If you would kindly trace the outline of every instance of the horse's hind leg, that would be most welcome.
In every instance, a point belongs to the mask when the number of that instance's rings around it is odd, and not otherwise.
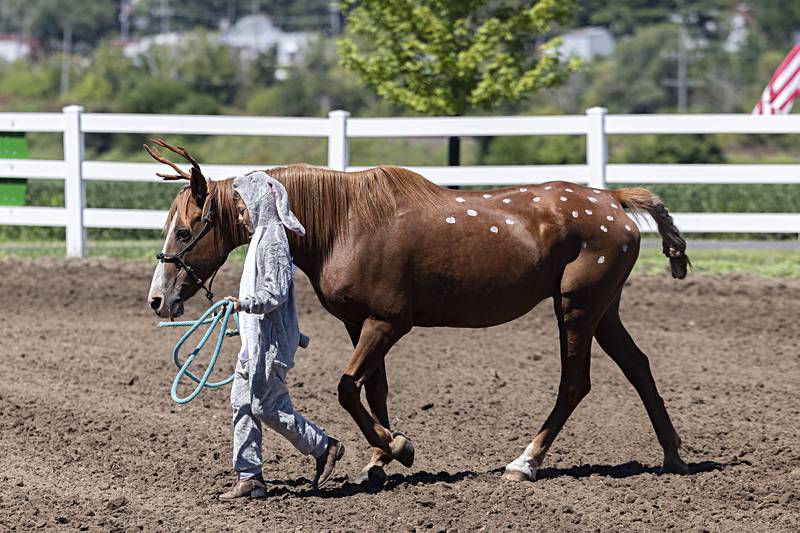
[[[587,395],[590,389],[590,354],[591,344],[598,313],[591,309],[584,309],[577,305],[575,300],[564,296],[555,296],[554,301],[559,328],[561,352],[561,377],[556,402],[554,407],[534,439],[520,456],[506,466],[504,477],[515,481],[534,480],[537,468],[541,465],[548,450],[566,421],[582,399]]]
[[[408,328],[400,330],[388,322],[371,319],[367,319],[362,326],[351,361],[340,380],[338,388],[339,402],[352,416],[370,444],[381,452],[374,452],[373,460],[378,453],[399,461],[405,466],[410,467],[414,458],[414,447],[405,436],[391,433],[388,428],[388,412],[385,405],[387,386],[380,390],[380,385],[385,383],[385,370],[383,364],[384,357],[397,340],[406,332]],[[362,386],[368,386],[368,400],[372,409],[378,412],[373,416],[361,404],[360,391]],[[375,372],[382,372],[384,377],[375,376]]]
[[[662,399],[658,391],[652,375],[647,356],[639,349],[623,325],[619,316],[619,298],[617,298],[604,315],[598,325],[595,336],[600,346],[619,366],[628,380],[634,387],[642,400],[664,452],[663,472],[687,473],[689,469],[679,455],[681,440],[673,426]]]

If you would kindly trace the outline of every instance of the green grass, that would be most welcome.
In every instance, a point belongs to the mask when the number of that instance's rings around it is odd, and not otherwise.
[[[800,250],[750,249],[723,248],[715,249],[696,249],[692,250],[690,245],[688,253],[694,267],[689,275],[712,275],[743,274],[759,277],[776,278],[780,277],[793,278],[800,277]],[[638,274],[659,275],[668,274],[669,269],[668,262],[659,249],[647,247],[641,250],[634,272]]]
[[[689,275],[713,275],[742,274],[760,277],[776,278],[780,277],[795,278],[800,277],[800,250],[723,248],[711,249],[692,249],[690,244],[689,253],[695,269]],[[163,240],[144,240],[118,241],[90,240],[88,246],[88,256],[93,257],[110,257],[127,260],[155,262],[154,255],[162,249]],[[55,257],[65,257],[65,246],[63,242],[22,242],[0,241],[0,259],[11,257],[33,259],[46,256]],[[657,247],[648,246],[642,248],[634,272],[638,274],[655,275],[668,275],[668,262]],[[247,248],[240,248],[231,255],[230,260],[242,264]]]
[[[139,261],[149,261],[155,263],[155,255],[162,250],[163,240],[132,240],[122,241],[88,240],[88,257],[110,257],[119,259]],[[65,243],[56,241],[37,242],[25,241],[20,242],[6,241],[0,241],[0,259],[12,257],[16,258],[33,259],[44,257],[64,257],[66,252]],[[239,248],[230,255],[229,260],[243,263],[247,248]]]

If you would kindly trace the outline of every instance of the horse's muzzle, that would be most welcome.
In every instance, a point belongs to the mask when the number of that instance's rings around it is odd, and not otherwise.
[[[154,296],[149,299],[149,304],[151,308],[155,313],[155,314],[161,318],[172,319],[181,316],[184,312],[184,307],[182,299],[178,299],[168,302],[164,299],[158,296]]]

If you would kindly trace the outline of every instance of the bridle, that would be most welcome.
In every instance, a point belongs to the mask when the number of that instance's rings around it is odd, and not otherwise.
[[[158,253],[155,257],[161,262],[175,264],[179,270],[184,271],[195,284],[205,292],[205,296],[212,304],[214,295],[211,289],[213,282],[218,270],[211,275],[207,286],[202,278],[196,273],[194,269],[183,260],[184,255],[193,249],[199,240],[210,231],[214,222],[214,218],[216,211],[216,204],[214,196],[210,197],[210,204],[207,212],[201,219],[204,224],[199,233],[192,238],[182,250],[175,254]]]

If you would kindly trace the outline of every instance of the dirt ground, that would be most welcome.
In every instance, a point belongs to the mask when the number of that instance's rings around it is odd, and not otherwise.
[[[298,307],[303,330],[313,338],[310,348],[299,352],[289,383],[298,409],[345,442],[349,450],[333,482],[318,494],[308,488],[314,465],[272,433],[265,440],[265,476],[269,481],[269,498],[226,504],[215,499],[231,482],[228,391],[206,391],[187,407],[174,404],[168,393],[175,370],[169,356],[178,331],[158,329],[145,300],[152,269],[148,264],[107,260],[0,261],[0,305],[5,310],[0,327],[0,530],[61,529],[119,530],[380,531],[511,529],[605,531],[796,531],[800,524],[800,326],[797,321],[800,281],[694,277],[681,282],[665,277],[633,277],[623,296],[623,316],[634,338],[649,356],[656,380],[684,444],[691,475],[656,475],[662,454],[638,397],[611,360],[595,346],[591,392],[564,427],[535,483],[512,483],[499,478],[499,469],[521,452],[552,407],[559,376],[556,326],[548,301],[514,323],[486,330],[424,329],[414,330],[389,355],[390,411],[394,428],[411,436],[418,450],[413,469],[391,464],[386,487],[367,491],[348,483],[369,458],[368,445],[336,400],[336,384],[351,350],[344,328],[321,308],[303,277],[298,279]],[[217,280],[218,295],[235,292],[238,272],[231,266]],[[231,371],[235,341],[229,343],[223,371]],[[202,304],[199,295],[186,314],[195,317]]]

